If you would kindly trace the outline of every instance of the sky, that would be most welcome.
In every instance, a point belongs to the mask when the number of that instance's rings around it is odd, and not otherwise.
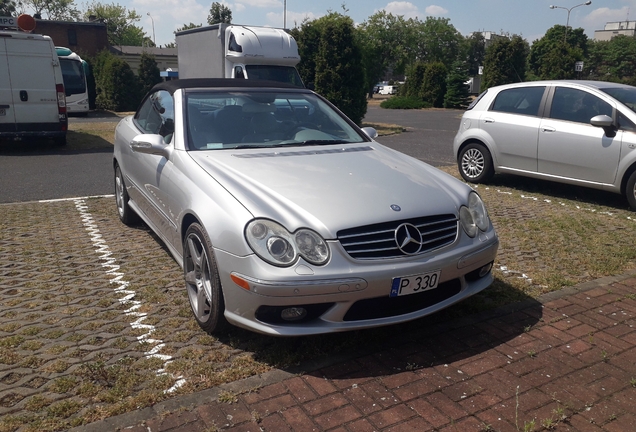
[[[519,34],[529,42],[541,38],[549,28],[557,24],[565,25],[568,18],[568,9],[573,8],[569,14],[569,25],[574,28],[582,27],[591,39],[595,30],[602,30],[606,22],[636,20],[636,0],[592,0],[592,4],[579,6],[586,0],[432,0],[426,1],[348,0],[239,0],[219,2],[231,9],[234,24],[277,27],[293,28],[306,18],[316,19],[331,11],[343,13],[343,5],[356,24],[362,23],[375,13],[381,10],[409,18],[417,18],[423,21],[429,16],[450,19],[450,23],[464,36],[476,31],[488,31],[507,34]],[[142,17],[137,25],[142,27],[149,37],[153,38],[153,21],[155,45],[164,45],[174,41],[174,31],[185,24],[206,24],[212,0],[96,0],[105,4],[114,3],[136,11]],[[84,3],[76,0],[77,8],[82,9]],[[551,4],[562,8],[550,9]]]

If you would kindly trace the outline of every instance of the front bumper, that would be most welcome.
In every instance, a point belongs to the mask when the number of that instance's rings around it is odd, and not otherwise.
[[[350,259],[337,242],[330,243],[332,258],[327,266],[315,267],[301,262],[290,268],[278,268],[268,265],[254,255],[237,257],[220,250],[215,251],[226,307],[225,316],[232,324],[265,334],[284,336],[297,336],[363,329],[405,322],[431,314],[452,305],[485,289],[493,282],[493,276],[488,267],[494,262],[499,242],[493,229],[475,240],[460,242],[426,255],[404,259],[361,261]],[[439,287],[421,293],[398,297],[389,297],[393,278],[410,276],[440,270]],[[281,311],[289,308],[304,308],[308,312],[304,319],[296,321],[286,321],[280,318]],[[249,289],[239,287],[231,278],[237,277],[247,282]]]

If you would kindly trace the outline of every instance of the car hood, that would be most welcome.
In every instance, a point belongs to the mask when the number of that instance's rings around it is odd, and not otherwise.
[[[467,198],[470,188],[456,179],[422,162],[375,143],[368,143],[278,149],[203,151],[189,153],[196,163],[217,181],[256,217],[270,218],[283,224],[292,232],[301,227],[313,228],[327,238],[335,238],[338,230],[380,222],[441,214],[458,214],[459,207]]]

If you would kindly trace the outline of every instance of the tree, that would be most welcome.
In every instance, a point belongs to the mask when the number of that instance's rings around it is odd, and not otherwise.
[[[467,72],[468,76],[474,76],[478,75],[480,66],[483,66],[485,55],[485,38],[481,32],[475,32],[465,39],[466,61],[468,68]]]
[[[470,97],[468,84],[465,83],[468,79],[468,73],[464,63],[457,60],[453,65],[447,76],[446,85],[446,92],[443,104],[444,108],[455,108],[462,109],[468,106]]]
[[[177,28],[174,33],[177,33],[186,30],[202,27],[202,24],[195,24],[191,22],[189,24],[185,24],[181,27]],[[167,44],[164,46],[167,48],[176,48],[176,44],[175,42],[171,42]]]
[[[503,37],[495,39],[491,45],[487,48],[484,60],[484,74],[483,89],[499,85],[516,82],[521,82],[525,81],[526,75],[526,63],[529,52],[529,44],[521,36],[515,35],[511,38]]]
[[[181,27],[177,28],[178,29],[174,32],[178,32],[191,29],[196,28],[202,27],[202,24],[195,24],[191,22],[189,24],[185,24]]]
[[[428,63],[441,62],[449,69],[452,64],[459,56],[464,39],[462,35],[450,23],[449,18],[436,18],[428,16],[424,22],[414,23],[416,31],[412,33],[415,45],[415,54],[414,58]]]
[[[621,82],[632,85],[636,85],[636,38],[623,35],[618,35],[607,41],[595,41],[589,44],[589,55],[586,61],[586,69],[590,72],[586,75],[590,79]]]
[[[321,29],[316,21],[311,21],[306,19],[301,24],[300,30],[297,26],[290,31],[296,41],[298,46],[299,54],[301,60],[297,66],[297,69],[305,85],[311,88],[315,88],[315,83],[316,65],[315,61],[321,37]]]
[[[210,9],[210,13],[208,16],[207,21],[209,25],[220,23],[225,23],[230,24],[232,20],[232,11],[226,6],[218,2],[213,2]]]
[[[160,71],[154,56],[147,53],[143,52],[140,59],[140,65],[138,71],[138,75],[141,85],[141,95],[145,95],[154,85],[160,83],[162,80],[160,75]]]
[[[133,46],[142,46],[148,42],[149,38],[145,34],[142,28],[136,26],[134,23],[139,21],[141,17],[134,9],[129,10],[125,7],[118,4],[104,4],[95,1],[88,6],[84,14],[84,18],[88,21],[89,16],[93,16],[104,21],[107,28],[109,43],[114,46],[130,45]]]
[[[366,94],[364,76],[364,70],[362,66],[362,52],[353,21],[350,17],[332,12],[318,20],[304,22],[300,31],[293,32],[297,39],[299,46],[301,58],[299,69],[301,76],[306,83],[313,81],[315,90],[326,98],[346,114],[351,119],[359,125],[366,112]]]
[[[366,73],[366,89],[372,95],[373,86],[383,78],[388,71],[395,73],[403,73],[406,65],[410,60],[406,49],[407,45],[408,24],[402,16],[395,16],[382,10],[368,18],[359,28],[359,32],[363,53],[363,62]]]
[[[16,5],[14,1],[12,0],[0,0],[0,16],[14,16],[16,11]]]
[[[73,21],[79,19],[80,13],[74,6],[74,0],[22,0],[17,3],[22,6],[27,6],[33,9],[35,15],[41,16],[51,20],[56,20],[65,21],[63,20]]]
[[[540,39],[533,42],[528,59],[528,68],[533,77],[539,79],[568,79],[575,78],[576,74],[575,69],[575,63],[584,59],[587,54],[588,39],[581,28],[568,31],[567,36],[567,40],[565,40],[565,26],[555,25],[547,31],[545,35]]]

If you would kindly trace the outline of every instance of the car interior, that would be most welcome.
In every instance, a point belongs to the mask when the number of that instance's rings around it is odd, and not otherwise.
[[[189,136],[189,149],[194,150],[206,150],[243,147],[266,147],[276,145],[295,145],[317,140],[333,142],[359,142],[363,139],[343,120],[324,113],[319,107],[304,99],[267,98],[262,97],[215,97],[205,96],[188,98],[186,112]]]

